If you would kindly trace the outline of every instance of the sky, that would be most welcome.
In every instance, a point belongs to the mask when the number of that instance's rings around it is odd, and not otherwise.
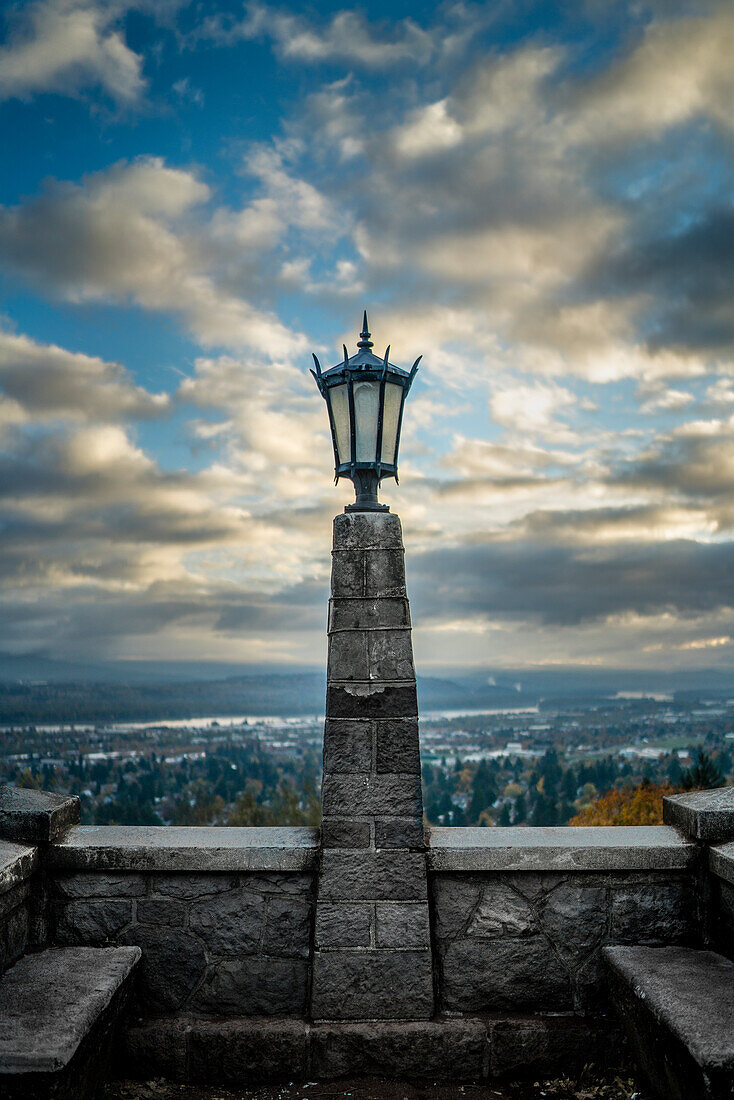
[[[72,659],[175,659],[318,665],[324,661],[332,517],[354,497],[346,480],[335,487],[326,410],[309,373],[312,351],[329,367],[354,347],[366,307],[376,350],[405,368],[424,355],[405,410],[398,485],[384,481],[380,497],[402,516],[418,669],[459,667],[731,668],[734,657],[734,4],[668,0],[464,3],[280,4],[171,0],[30,0],[1,6],[0,42],[0,653]]]

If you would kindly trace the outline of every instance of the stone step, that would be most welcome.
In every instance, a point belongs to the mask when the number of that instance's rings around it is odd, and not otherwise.
[[[92,1096],[107,1067],[114,1027],[131,987],[133,972],[142,954],[138,947],[104,948],[71,947],[50,949],[22,957],[0,980],[0,1095],[6,1100],[48,1097],[79,1100]]]
[[[711,1100],[730,1100],[734,1095],[734,962],[712,951],[678,947],[630,947],[612,946],[603,949],[613,1000],[621,1016],[639,1065],[657,1094],[666,1100],[690,1100],[694,1097]]]

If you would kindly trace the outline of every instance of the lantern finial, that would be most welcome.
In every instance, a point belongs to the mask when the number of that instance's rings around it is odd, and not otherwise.
[[[373,347],[373,343],[370,339],[371,334],[368,327],[367,313],[365,309],[363,317],[363,328],[361,334],[361,338],[357,343],[357,347],[361,349],[370,349]]]

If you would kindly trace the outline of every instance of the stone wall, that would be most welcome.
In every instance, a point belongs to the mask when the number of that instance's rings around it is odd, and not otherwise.
[[[152,1014],[187,1012],[205,1016],[304,1015],[307,1003],[313,904],[312,876],[308,874],[116,873],[59,873],[51,882],[53,939],[59,945],[138,945],[144,952],[138,987],[140,1010]]]
[[[700,924],[695,845],[682,839],[672,828],[634,829],[433,829],[430,854],[433,927],[440,1009],[447,1012],[596,1012],[606,1007],[599,949],[608,943],[660,944],[697,943]]]
[[[314,895],[313,876],[317,830],[310,829],[170,829],[77,828],[51,854],[48,880],[50,924],[53,941],[60,945],[138,945],[144,950],[138,985],[139,1009],[149,1015],[190,1013],[199,1016],[305,1016],[309,994]]]
[[[32,901],[33,876],[38,864],[37,848],[0,840],[0,973],[4,972],[27,948],[32,932]]]

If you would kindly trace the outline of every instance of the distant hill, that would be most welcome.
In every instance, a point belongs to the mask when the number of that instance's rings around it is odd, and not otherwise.
[[[304,715],[324,712],[325,674],[323,669],[189,662],[112,662],[85,664],[32,657],[0,657],[0,723],[147,721],[222,715]],[[531,706],[565,706],[602,700],[621,692],[633,694],[669,694],[679,699],[734,697],[734,675],[726,670],[655,672],[604,670],[448,670],[417,678],[421,712],[470,710]]]

